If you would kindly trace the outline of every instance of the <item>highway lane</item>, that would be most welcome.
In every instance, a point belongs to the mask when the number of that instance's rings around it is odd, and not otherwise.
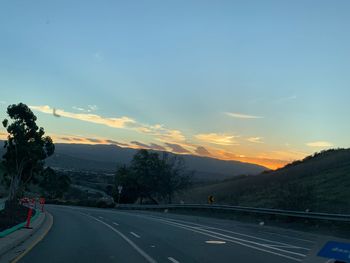
[[[134,211],[126,212],[107,209],[55,206],[49,206],[49,211],[54,215],[54,223],[52,229],[44,239],[18,262],[28,263],[37,262],[173,262],[256,262],[289,263],[302,261],[315,243],[317,236],[294,231],[241,223],[233,221],[165,213]]]

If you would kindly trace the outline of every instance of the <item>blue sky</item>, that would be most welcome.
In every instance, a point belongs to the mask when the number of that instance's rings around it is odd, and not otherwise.
[[[322,149],[332,147],[349,147],[350,109],[348,102],[350,95],[350,15],[350,1],[338,1],[2,1],[0,12],[0,80],[1,94],[0,117],[4,119],[6,105],[22,101],[31,106],[48,133],[58,142],[68,138],[73,142],[93,143],[85,138],[98,139],[101,144],[110,139],[136,148],[142,143],[153,149],[152,143],[172,151],[183,153],[189,152],[221,158],[255,162],[274,167]],[[62,117],[56,119],[51,113],[54,107]],[[197,147],[204,147],[208,152],[199,151]]]

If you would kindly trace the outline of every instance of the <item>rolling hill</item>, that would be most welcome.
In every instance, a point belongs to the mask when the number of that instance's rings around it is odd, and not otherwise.
[[[241,176],[220,182],[216,183],[198,185],[188,191],[177,198],[190,203],[201,203],[206,202],[208,196],[213,195],[217,203],[246,206],[302,210],[308,209],[312,211],[332,212],[341,213],[350,213],[350,149],[338,149],[332,150],[324,151],[305,158],[304,160],[294,162],[278,170],[266,172],[256,176]]]
[[[55,154],[46,161],[46,165],[56,168],[78,170],[88,170],[110,172],[115,172],[117,165],[129,164],[137,150],[130,148],[124,148],[114,145],[98,145],[76,144],[63,144],[57,143],[56,146]],[[244,174],[249,175],[259,174],[268,168],[261,166],[255,164],[239,162],[240,161],[225,161],[212,158],[195,156],[193,155],[181,155],[183,158],[188,169],[195,171],[195,178],[199,180],[207,180],[216,181],[221,180],[235,176]],[[3,149],[1,146],[0,155]]]

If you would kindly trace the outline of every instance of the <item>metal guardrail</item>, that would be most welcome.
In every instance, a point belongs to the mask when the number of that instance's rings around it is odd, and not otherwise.
[[[217,210],[218,211],[230,211],[252,213],[270,215],[276,215],[296,218],[313,219],[335,221],[350,222],[350,214],[333,214],[329,213],[309,212],[296,211],[273,209],[263,208],[245,207],[239,206],[219,205],[197,204],[179,204],[157,205],[124,205],[120,204],[122,205],[117,205],[116,209],[134,209],[138,210],[159,209],[171,209],[173,208],[190,209]]]

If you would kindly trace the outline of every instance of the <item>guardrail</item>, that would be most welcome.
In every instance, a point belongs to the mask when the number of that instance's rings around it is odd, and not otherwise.
[[[172,209],[176,208],[181,209],[196,209],[209,210],[226,211],[230,211],[250,213],[270,215],[276,215],[296,218],[313,219],[335,221],[350,222],[350,214],[333,214],[329,213],[309,212],[296,211],[273,209],[263,208],[245,207],[239,206],[219,205],[197,204],[169,204],[167,205],[117,205],[116,209],[134,209],[138,210],[157,209]]]

